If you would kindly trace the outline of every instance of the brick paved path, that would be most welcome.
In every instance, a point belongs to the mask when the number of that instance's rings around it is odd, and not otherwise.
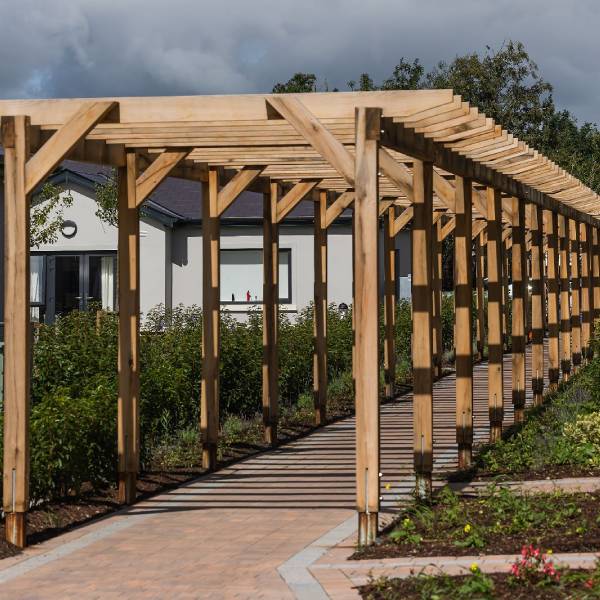
[[[354,421],[353,417],[328,426],[307,437],[245,461],[141,503],[126,512],[119,513],[29,549],[20,556],[0,561],[0,599],[136,598],[232,598],[275,599],[294,598],[302,588],[302,581],[293,592],[276,569],[333,528],[354,517]],[[409,394],[382,408],[382,480],[393,487],[384,493],[383,511],[391,514],[399,497],[407,494],[412,486],[412,413],[411,398]],[[454,401],[454,376],[449,376],[436,383],[434,395],[435,409],[434,440],[438,473],[456,465]],[[487,364],[475,366],[475,436],[481,440],[487,436]],[[510,401],[510,355],[505,356],[506,423],[512,423],[512,407]],[[313,589],[303,597],[316,597]]]

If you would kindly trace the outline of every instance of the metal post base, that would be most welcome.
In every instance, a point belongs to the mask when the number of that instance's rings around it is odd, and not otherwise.
[[[26,545],[26,513],[20,512],[10,512],[5,514],[5,537],[8,542],[20,548],[24,548]]]
[[[358,512],[358,542],[359,546],[368,546],[375,543],[378,533],[378,513],[374,513]]]

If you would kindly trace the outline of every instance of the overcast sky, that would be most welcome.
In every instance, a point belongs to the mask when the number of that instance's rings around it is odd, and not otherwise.
[[[330,84],[345,89],[347,81],[368,71],[377,82],[388,76],[401,57],[420,58],[426,67],[468,51],[482,51],[487,44],[497,48],[507,39],[523,41],[546,79],[554,85],[557,105],[571,110],[579,119],[600,122],[600,0],[170,0],[0,0],[0,97],[45,97],[155,95],[210,93],[269,92],[275,82],[287,80],[295,71],[313,72]]]

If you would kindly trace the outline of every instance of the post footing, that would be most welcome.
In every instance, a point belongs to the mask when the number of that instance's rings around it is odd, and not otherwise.
[[[203,469],[210,471],[215,471],[217,464],[217,443],[204,443],[202,450],[202,465]]]
[[[8,512],[5,516],[5,539],[10,543],[20,548],[24,548],[26,545],[26,513],[22,512]]]
[[[458,444],[458,465],[460,469],[467,469],[471,467],[472,463],[472,444]]]
[[[137,473],[133,472],[120,472],[118,476],[118,503],[126,505],[130,505],[134,503],[136,499]]]
[[[368,546],[375,543],[378,533],[378,512],[358,512],[358,544],[361,546]]]
[[[270,423],[264,423],[264,442],[269,445],[273,447],[277,445],[278,441],[277,434],[277,421]]]
[[[490,434],[489,439],[490,443],[494,443],[501,439],[502,435],[502,423],[490,423]]]
[[[428,502],[431,500],[432,492],[432,472],[415,472],[415,497],[420,500]]]

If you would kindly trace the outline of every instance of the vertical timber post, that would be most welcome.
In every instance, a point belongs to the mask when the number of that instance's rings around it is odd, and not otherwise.
[[[484,287],[485,265],[485,231],[480,232],[475,241],[476,278],[476,298],[477,316],[476,339],[478,360],[483,360],[484,356],[485,340],[485,306]]]
[[[581,315],[581,286],[579,265],[580,243],[579,229],[576,221],[569,218],[568,223],[570,243],[570,260],[571,272],[570,276],[571,290],[571,324],[572,346],[572,363],[574,373],[578,370],[582,361]]]
[[[511,237],[509,235],[502,243],[502,273],[501,277],[502,285],[502,328],[503,350],[506,353],[509,349],[509,315],[511,314],[512,306],[509,290],[510,280],[509,281],[510,266],[509,262]]]
[[[369,545],[375,542],[378,530],[380,480],[379,475],[380,451],[378,331],[378,157],[381,109],[360,107],[356,109],[355,192],[354,212],[355,220],[355,256],[354,261],[355,279],[355,365],[356,407],[356,478],[359,545]]]
[[[582,356],[583,361],[586,362],[591,358],[590,346],[591,348],[591,309],[593,302],[591,295],[592,285],[591,287],[590,234],[590,226],[585,223],[579,223],[580,235],[581,261],[581,315],[582,321],[581,328]]]
[[[326,422],[327,414],[327,387],[328,383],[327,372],[327,252],[327,230],[326,225],[327,191],[319,191],[314,210],[314,319],[313,387],[315,416],[315,423],[318,427]]]
[[[413,168],[414,209],[412,235],[412,352],[413,374],[414,464],[416,480],[415,494],[418,498],[427,499],[431,498],[433,458],[433,373],[432,304],[433,246],[432,241],[433,229],[432,225],[433,209],[433,163],[415,160]]]
[[[526,378],[525,374],[526,324],[526,298],[525,294],[527,270],[525,238],[525,202],[517,197],[512,197],[512,204],[512,352],[512,398],[514,409],[514,423],[521,423],[524,418]]]
[[[4,369],[3,506],[5,517],[5,536],[7,541],[21,548],[26,545],[26,514],[29,507],[29,467],[30,455],[29,440],[31,335],[30,329],[29,235],[30,225],[29,217],[30,199],[25,192],[25,169],[30,150],[29,141],[30,119],[25,116],[2,117],[1,127],[5,169],[4,194],[5,213],[4,228],[5,241],[4,252],[5,301],[4,316]]]
[[[219,369],[220,335],[220,226],[218,207],[218,198],[219,180],[217,168],[210,167],[208,174],[208,182],[202,183],[202,233],[203,255],[203,301],[202,370],[201,405],[202,463],[204,469],[211,470],[216,469],[219,420]]]
[[[279,243],[277,217],[277,206],[280,190],[278,183],[271,181],[270,186],[270,194],[264,196],[263,236],[263,370],[262,402],[264,437],[265,443],[275,446],[277,442],[278,408],[279,401],[278,372],[278,307],[279,287],[278,283],[279,271]]]
[[[436,379],[442,377],[442,358],[443,354],[442,335],[442,317],[441,313],[442,305],[442,243],[441,235],[442,227],[442,220],[440,217],[433,226],[432,234],[433,248],[434,248],[432,269],[433,287],[432,296],[433,332],[434,376]]]
[[[494,442],[501,438],[502,432],[504,395],[503,394],[503,331],[502,327],[503,313],[503,256],[501,192],[495,189],[488,187],[486,192],[487,196],[488,241],[487,246],[488,282],[488,401],[490,428],[490,441]]]
[[[548,332],[548,373],[549,389],[553,391],[557,388],[560,374],[559,341],[559,295],[558,272],[558,244],[557,215],[549,210],[544,210],[544,227],[547,239],[547,298]]]
[[[456,227],[455,232],[455,318],[456,378],[456,427],[458,450],[459,468],[469,468],[472,460],[473,428],[473,357],[472,334],[472,187],[471,180],[456,177],[455,200]]]
[[[531,296],[532,326],[532,388],[534,405],[539,406],[543,402],[544,382],[544,317],[545,313],[544,298],[544,266],[543,243],[543,212],[541,207],[531,204],[530,209],[531,253],[531,278],[532,292]]]
[[[119,313],[119,337],[118,360],[119,381],[118,420],[119,485],[118,498],[121,503],[132,504],[136,497],[136,483],[139,466],[139,394],[140,390],[139,367],[139,309],[140,305],[139,282],[139,212],[136,199],[137,159],[135,151],[128,151],[126,155],[126,167],[119,169],[118,194],[118,225]]]
[[[592,280],[593,292],[592,296],[593,300],[592,319],[592,336],[596,326],[596,322],[600,317],[600,238],[599,231],[597,227],[592,227],[592,246],[591,250],[592,256]]]
[[[396,286],[395,236],[393,231],[396,214],[396,207],[392,204],[385,213],[384,234],[384,322],[385,327],[384,346],[385,395],[388,400],[393,399],[395,391],[395,371],[396,365],[395,332]]]
[[[562,378],[565,382],[570,378],[571,370],[571,334],[570,299],[569,234],[565,216],[558,214],[559,255],[560,283],[560,349]]]

